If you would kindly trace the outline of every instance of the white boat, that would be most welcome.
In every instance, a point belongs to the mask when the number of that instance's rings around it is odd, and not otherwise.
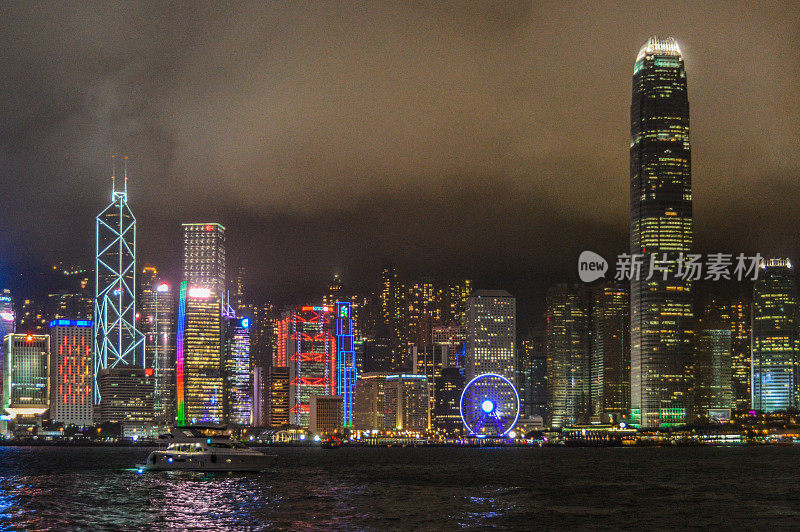
[[[266,455],[230,438],[225,431],[225,427],[210,425],[194,425],[172,428],[169,434],[161,435],[160,439],[169,441],[166,449],[161,449],[151,452],[144,464],[138,464],[137,468],[144,471],[190,471],[219,472],[257,472],[265,470],[276,457],[272,455]]]

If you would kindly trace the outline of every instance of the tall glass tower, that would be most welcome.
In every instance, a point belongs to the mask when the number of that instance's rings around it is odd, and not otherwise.
[[[800,360],[800,347],[797,285],[792,270],[792,265],[788,259],[772,259],[762,265],[766,269],[754,286],[752,320],[752,409],[768,412],[797,408],[799,401],[798,371]]]
[[[102,369],[136,365],[144,368],[144,336],[135,326],[136,302],[136,220],[127,203],[127,169],[124,174],[122,190],[117,190],[115,176],[112,176],[112,191],[111,202],[96,218],[95,302],[94,306],[95,336],[95,351],[94,372],[95,378]],[[95,386],[95,404],[100,402],[100,386]]]
[[[176,346],[176,384],[177,416],[179,424],[202,422],[223,423],[224,405],[224,334],[223,311],[226,282],[225,227],[217,223],[184,223],[183,228],[183,280],[180,287]]]
[[[631,282],[631,423],[643,427],[668,426],[687,422],[688,374],[692,353],[693,320],[691,282],[680,280],[676,275],[678,256],[691,252],[693,235],[692,224],[691,168],[689,130],[689,107],[685,67],[679,46],[673,38],[652,37],[640,50],[634,65],[631,111],[630,178],[630,209],[631,254],[643,254],[642,277]],[[647,271],[653,258],[661,265],[669,264],[670,274],[665,282],[660,273],[647,281]]]

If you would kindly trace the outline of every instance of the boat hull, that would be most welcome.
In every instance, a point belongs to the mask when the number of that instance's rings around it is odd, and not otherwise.
[[[209,453],[194,453],[184,454],[161,451],[154,451],[148,458],[146,463],[136,466],[142,471],[189,471],[212,472],[259,472],[268,468],[275,459],[274,455],[252,454],[244,454],[220,456]]]

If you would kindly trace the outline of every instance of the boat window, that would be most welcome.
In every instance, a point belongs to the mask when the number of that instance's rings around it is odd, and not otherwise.
[[[232,445],[227,443],[221,442],[212,442],[208,444],[209,447],[216,448],[223,448],[228,449],[232,448]]]

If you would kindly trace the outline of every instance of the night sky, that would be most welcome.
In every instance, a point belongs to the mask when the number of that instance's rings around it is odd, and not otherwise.
[[[95,214],[109,201],[112,153],[129,156],[129,202],[139,221],[139,257],[176,277],[180,268],[180,222],[219,221],[228,228],[229,268],[246,265],[254,295],[287,304],[320,293],[336,271],[353,290],[376,286],[381,263],[392,260],[404,278],[469,276],[482,288],[505,288],[518,296],[523,312],[538,314],[550,283],[576,280],[576,256],[585,248],[612,257],[628,248],[629,112],[632,68],[638,50],[651,34],[675,36],[686,60],[691,105],[695,233],[698,250],[798,255],[800,152],[800,4],[654,2],[634,7],[625,3],[469,3],[442,6],[435,2],[244,5],[62,2],[0,6],[0,284],[19,284],[19,278],[58,259],[92,264]]]

